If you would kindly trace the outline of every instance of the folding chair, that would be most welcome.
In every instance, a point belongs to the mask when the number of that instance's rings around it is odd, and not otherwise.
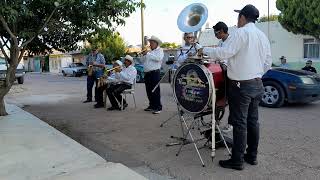
[[[131,89],[127,89],[123,91],[121,95],[122,95],[121,104],[121,110],[125,109],[124,108],[124,104],[123,103],[125,98],[126,101],[126,96],[127,94],[131,94],[133,97],[135,107],[136,109],[136,102],[135,97],[134,93],[135,94],[136,78],[135,78],[133,82],[132,88]]]

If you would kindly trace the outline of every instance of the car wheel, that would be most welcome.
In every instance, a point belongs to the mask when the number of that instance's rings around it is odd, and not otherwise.
[[[17,78],[18,84],[23,84],[24,82],[24,77],[22,77],[24,76]]]
[[[262,96],[262,99],[260,104],[265,107],[277,108],[282,106],[284,104],[285,98],[285,94],[283,88],[276,82],[270,81],[266,81],[268,82],[264,82],[264,92]]]
[[[77,77],[77,75],[75,71],[73,71],[73,77]]]
[[[142,73],[140,72],[138,72],[136,78],[136,82],[140,83],[143,82]]]
[[[63,76],[67,76],[67,75],[63,70],[62,72]]]

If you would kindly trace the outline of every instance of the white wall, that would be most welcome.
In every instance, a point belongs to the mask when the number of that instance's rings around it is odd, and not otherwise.
[[[65,67],[72,63],[72,56],[70,55],[60,54],[62,55],[58,54],[60,55],[53,54],[55,55],[50,55],[49,58],[49,72],[56,73],[60,73],[63,66],[64,67]]]
[[[271,47],[272,56],[274,64],[280,64],[279,57],[283,56],[287,56],[287,62],[291,62],[304,61],[303,54],[303,39],[314,38],[310,36],[300,35],[296,35],[288,31],[282,27],[280,23],[276,21],[272,21],[269,25],[270,27],[270,31],[269,35]],[[199,43],[204,46],[208,46],[217,45],[219,41],[215,36],[213,29],[205,29],[201,34],[199,38]],[[268,25],[267,21],[262,23],[256,23],[256,26],[268,36]],[[236,28],[234,25],[233,27],[229,27],[229,32],[231,35]]]
[[[277,65],[279,62],[279,57],[283,56],[287,57],[287,62],[295,62],[300,61],[304,59],[303,44],[303,40],[309,38],[314,38],[310,36],[300,35],[296,35],[288,31],[282,27],[280,23],[276,21],[273,21],[269,23],[270,28],[269,37],[271,45],[271,48],[273,60]],[[262,31],[268,36],[268,25],[267,21],[262,23],[258,23],[256,24],[258,28]]]

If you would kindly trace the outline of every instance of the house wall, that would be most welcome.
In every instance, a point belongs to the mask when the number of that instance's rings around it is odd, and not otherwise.
[[[272,55],[273,63],[277,65],[281,63],[279,59],[282,55],[286,57],[288,63],[292,69],[300,69],[305,66],[306,59],[304,57],[304,39],[309,39],[314,37],[303,35],[296,35],[290,32],[283,28],[279,22],[275,21],[271,21],[269,25],[269,34],[268,31],[268,22],[256,23],[257,27],[268,36],[269,35],[270,42]],[[204,46],[208,46],[217,45],[219,41],[215,36],[213,29],[206,29],[201,32],[199,39],[199,43]],[[313,64],[320,72],[320,59],[313,60]],[[237,27],[229,27],[229,32],[232,36],[232,34]]]
[[[49,55],[49,72],[56,73],[60,73],[63,66],[64,67],[65,67],[72,63],[72,57],[71,55],[61,54],[51,54],[53,55]]]

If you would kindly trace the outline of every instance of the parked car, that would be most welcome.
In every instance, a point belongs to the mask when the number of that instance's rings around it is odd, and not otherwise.
[[[80,76],[81,76],[87,73],[87,68],[84,64],[80,63],[73,63],[71,64],[67,67],[62,68],[62,71],[61,71],[64,76],[71,75],[75,77]]]
[[[296,70],[277,68],[273,68],[266,73],[262,78],[264,86],[264,92],[261,103],[262,106],[275,108],[277,107],[281,107],[285,102],[290,103],[308,103],[320,100],[320,75],[311,72],[300,70]]]
[[[22,63],[19,63],[16,69],[15,77],[19,84],[23,84],[24,82],[24,77],[25,73],[24,66]],[[5,60],[6,59],[0,58],[0,79],[5,79],[6,75],[7,68]]]

